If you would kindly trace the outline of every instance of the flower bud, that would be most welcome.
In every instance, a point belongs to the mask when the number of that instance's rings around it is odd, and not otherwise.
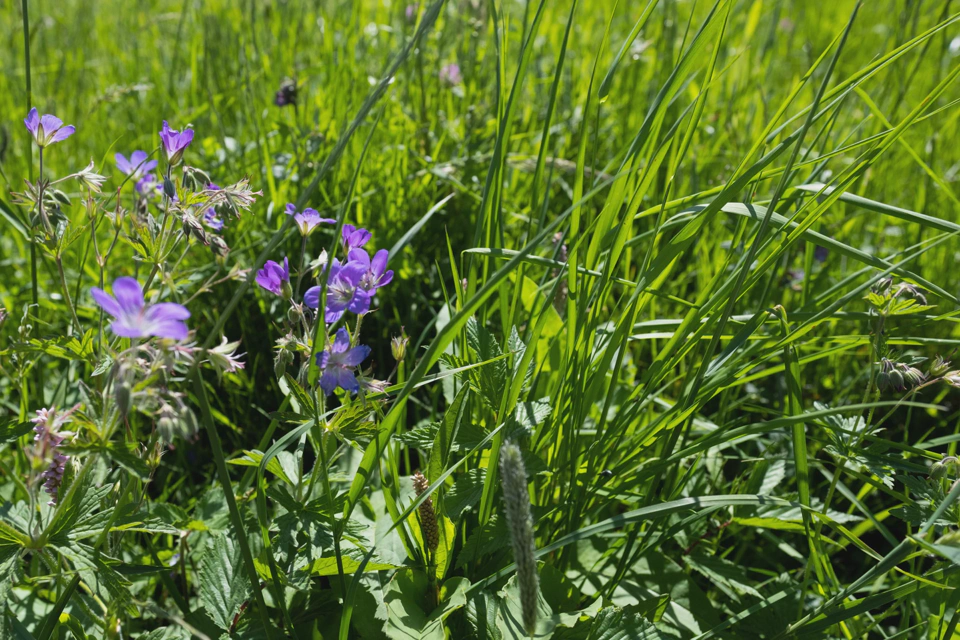
[[[293,296],[293,292],[291,284],[289,280],[282,280],[280,288],[281,290],[281,296],[285,299],[290,300]]]
[[[176,189],[174,183],[168,178],[164,178],[163,185],[163,189],[164,193],[168,198],[172,200],[177,197],[176,193]]]
[[[929,377],[939,377],[948,372],[951,363],[938,355],[934,360],[930,367],[929,372]]]
[[[164,442],[171,443],[178,430],[178,420],[175,410],[168,403],[164,403],[161,407],[158,419],[156,423],[156,429]]]
[[[277,378],[282,378],[286,372],[288,366],[293,363],[294,358],[293,353],[285,349],[282,349],[277,352],[274,363],[274,371]]]
[[[287,314],[288,321],[292,324],[296,325],[302,321],[303,315],[302,308],[298,305],[294,304],[288,309]],[[289,287],[289,283],[285,283]]]
[[[396,336],[391,339],[391,349],[394,359],[399,362],[404,359],[407,346],[409,342],[409,339],[403,331],[400,336]]]
[[[207,237],[211,248],[218,256],[224,257],[229,254],[230,248],[221,236],[212,235]]]
[[[184,213],[181,217],[182,228],[185,236],[194,238],[207,246],[209,241],[202,225],[198,219],[189,213]]]
[[[114,386],[114,399],[121,417],[126,417],[130,410],[132,402],[132,377],[133,371],[128,367],[122,364],[118,364],[115,369]]]
[[[941,461],[936,461],[931,467],[929,474],[930,479],[939,480],[946,476],[947,470],[947,466]]]

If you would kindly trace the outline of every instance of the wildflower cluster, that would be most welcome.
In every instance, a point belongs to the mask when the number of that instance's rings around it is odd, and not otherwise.
[[[220,375],[244,368],[237,351],[239,343],[224,339],[220,346],[204,351],[193,345],[188,321],[192,316],[175,288],[166,285],[192,246],[198,243],[211,248],[220,270],[230,247],[222,236],[224,213],[231,212],[237,217],[254,203],[259,193],[249,189],[246,179],[221,189],[203,170],[183,163],[194,136],[192,128],[172,129],[165,120],[161,126],[157,151],[134,150],[128,155],[118,152],[113,160],[123,179],[112,206],[96,198],[109,178],[98,173],[93,161],[85,169],[48,181],[43,165],[44,151],[77,133],[73,125],[64,126],[58,117],[31,109],[23,122],[40,150],[41,178],[16,197],[18,203],[30,206],[39,241],[58,258],[74,234],[67,231],[73,221],[62,210],[71,199],[53,186],[72,178],[86,189],[86,207],[94,239],[98,224],[106,217],[112,223],[114,238],[106,250],[94,243],[100,270],[99,286],[89,287],[90,300],[100,309],[92,315],[100,329],[114,338],[104,345],[98,371],[107,371],[116,413],[125,419],[133,409],[153,419],[156,437],[169,443],[178,435],[188,437],[196,432],[196,422],[185,393],[175,388],[187,367],[206,363]],[[37,412],[37,457],[49,465],[43,475],[44,487],[54,504],[68,458],[58,450],[64,436],[57,429],[72,413],[43,409]],[[106,287],[106,274],[125,269],[110,260],[121,236],[140,253],[138,261],[152,266],[145,279],[140,275],[119,275]],[[81,314],[77,310],[84,300],[73,300],[64,283],[63,295],[79,328]],[[242,275],[238,269],[231,269],[224,281]],[[122,187],[131,184],[129,201]]]
[[[278,349],[275,365],[276,375],[282,376],[293,362],[295,353],[307,354],[312,352],[313,336],[322,335],[324,349],[316,351],[315,362],[320,371],[319,386],[327,396],[339,388],[349,393],[358,393],[361,384],[356,375],[356,370],[370,354],[370,347],[358,344],[362,317],[371,312],[372,301],[379,289],[392,281],[393,271],[387,269],[389,252],[381,248],[371,257],[365,247],[373,237],[368,230],[345,223],[341,230],[340,243],[343,258],[329,258],[324,250],[315,262],[320,283],[309,287],[302,295],[302,303],[296,301],[299,295],[298,286],[309,268],[301,268],[295,283],[291,279],[290,259],[285,256],[280,261],[268,260],[255,277],[261,289],[288,302],[287,334],[277,341]],[[294,204],[287,204],[285,211],[293,219],[302,237],[302,250],[300,264],[304,264],[308,238],[322,225],[335,225],[337,220],[321,217],[316,210],[309,208],[298,211]],[[352,336],[345,327],[334,328],[348,312],[357,316],[356,328]],[[382,389],[382,383],[364,378],[363,383],[370,389]],[[306,372],[305,361],[300,371]]]

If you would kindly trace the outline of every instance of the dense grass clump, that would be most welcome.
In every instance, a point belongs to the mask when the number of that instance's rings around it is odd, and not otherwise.
[[[960,12],[950,0],[753,0],[308,2],[22,0],[1,11],[0,144],[0,639],[184,638],[540,638],[596,640],[635,638],[951,638],[960,635],[960,364],[960,269],[959,143]]]

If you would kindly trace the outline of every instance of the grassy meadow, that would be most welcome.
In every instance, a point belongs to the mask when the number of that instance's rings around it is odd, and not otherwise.
[[[553,639],[558,640],[864,638],[960,638],[960,366],[960,161],[960,5],[950,0],[410,0],[0,0],[0,639]],[[54,139],[52,120],[31,121],[33,107],[77,128]]]

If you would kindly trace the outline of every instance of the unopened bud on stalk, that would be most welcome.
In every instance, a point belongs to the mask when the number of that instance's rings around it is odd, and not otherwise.
[[[931,467],[929,475],[931,479],[938,480],[942,479],[947,473],[947,468],[945,464],[941,461],[936,461]]]
[[[287,317],[290,323],[296,325],[302,321],[303,315],[302,308],[298,305],[294,304],[287,310]]]
[[[122,363],[118,363],[115,368],[114,387],[114,398],[121,417],[126,417],[131,407],[132,395],[132,383],[133,371],[128,367]]]
[[[391,349],[394,359],[399,362],[403,360],[405,356],[405,352],[410,339],[408,337],[403,330],[400,336],[396,336],[391,339]]]
[[[500,467],[507,520],[516,567],[524,629],[532,637],[536,629],[538,605],[539,580],[535,554],[536,550],[533,525],[526,473],[519,447],[511,442],[506,442],[500,450]]]
[[[437,524],[437,520],[433,505],[432,498],[428,497],[418,508],[421,526],[424,542],[431,551],[436,550],[439,544],[439,530]],[[413,476],[413,486],[418,497],[430,486],[427,480],[419,470]]]
[[[225,241],[221,236],[213,235],[208,236],[210,247],[216,254],[222,257],[227,256],[230,250],[229,247]]]
[[[293,363],[294,357],[292,353],[284,349],[277,352],[274,364],[274,371],[277,378],[282,378],[286,372],[288,366]]]
[[[173,200],[176,196],[176,189],[174,184],[169,178],[165,178],[163,184],[163,189],[164,193],[169,199]]]
[[[929,372],[929,377],[938,377],[948,372],[951,363],[938,355],[935,358],[930,367]]]

